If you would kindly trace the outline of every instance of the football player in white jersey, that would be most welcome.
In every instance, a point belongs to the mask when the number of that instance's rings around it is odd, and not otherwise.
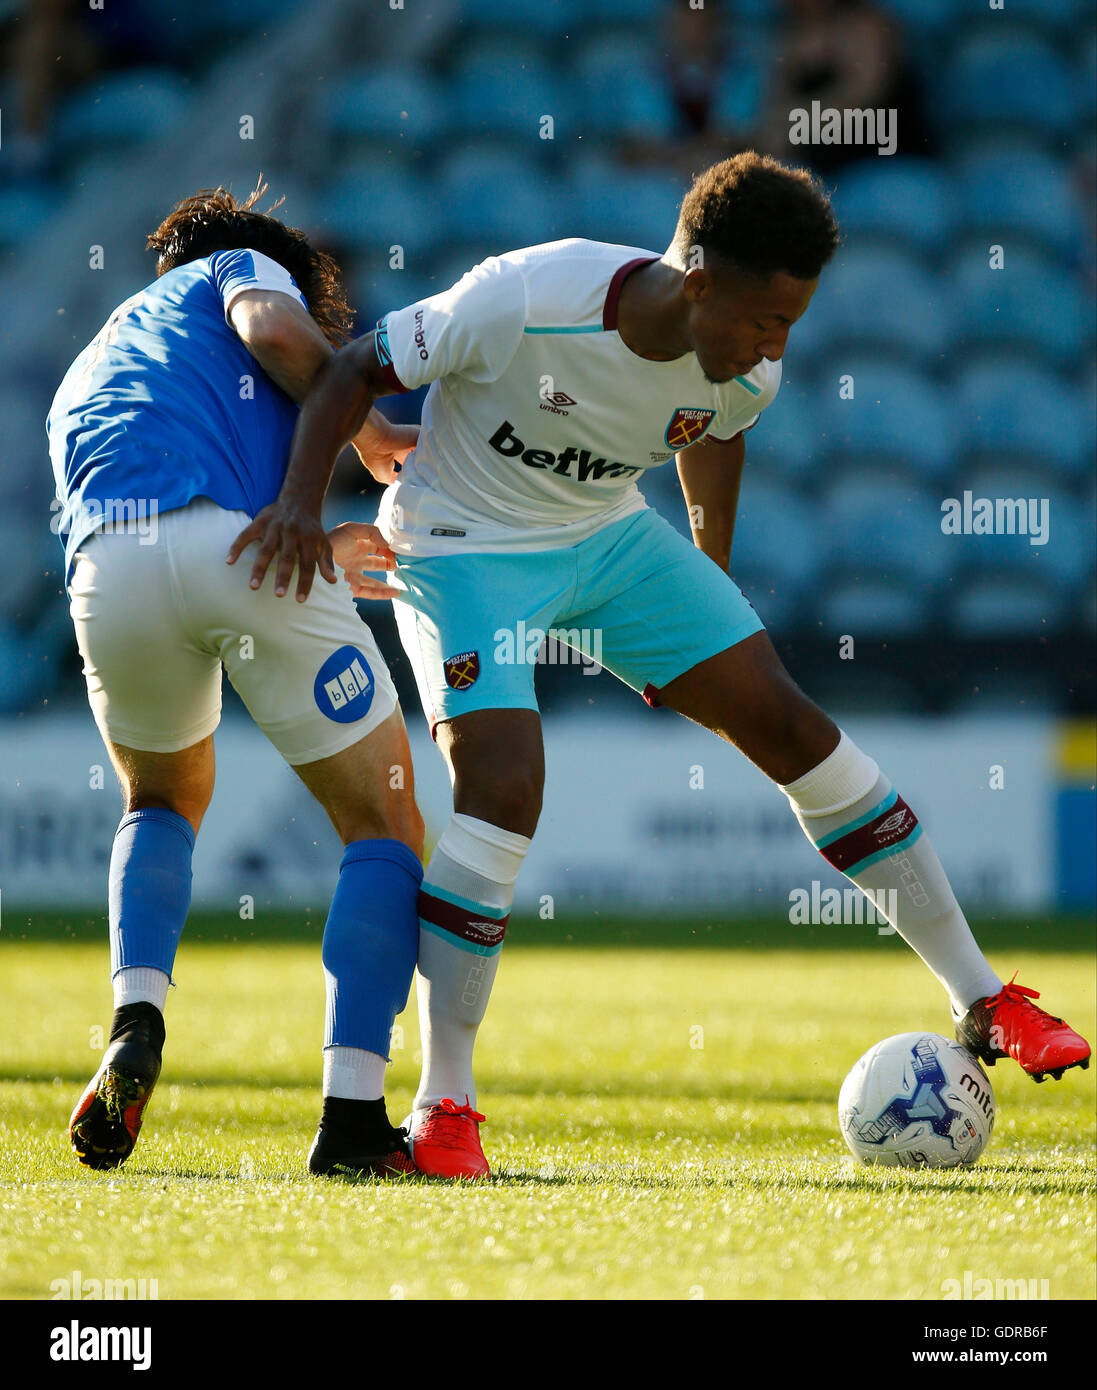
[[[286,585],[299,558],[295,533],[313,523],[296,498],[328,480],[335,457],[377,397],[429,383],[418,444],[402,471],[370,470],[389,484],[377,523],[397,557],[391,585],[354,563],[345,568],[355,594],[392,597],[432,731],[451,771],[455,810],[427,865],[420,897],[419,993],[424,1066],[409,1125],[416,1165],[425,1172],[472,1178],[490,1174],[479,1138],[471,1055],[494,978],[516,880],[540,811],[545,762],[531,663],[496,659],[499,631],[571,630],[580,645],[599,634],[599,662],[654,703],[671,707],[734,744],[779,786],[811,842],[875,902],[899,901],[890,921],[946,987],[959,1039],[988,1062],[1009,1054],[1037,1079],[1089,1061],[1086,1041],[1031,1003],[1034,992],[1001,980],[981,954],[920,821],[871,758],[801,692],[782,666],[758,616],[727,574],[747,432],[776,395],[787,335],[806,309],[840,237],[827,197],[808,173],[747,151],[700,174],[683,200],[673,238],[665,253],[571,238],[488,258],[447,291],[392,313],[326,365],[302,407],[283,494],[236,539],[233,553],[257,540],[256,578],[277,558],[278,584]],[[646,506],[634,480],[674,456],[690,514],[694,546]]]

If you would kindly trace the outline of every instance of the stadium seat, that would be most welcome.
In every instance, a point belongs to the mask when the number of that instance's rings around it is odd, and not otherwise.
[[[496,39],[465,44],[447,84],[452,127],[471,135],[502,135],[538,154],[556,151],[554,141],[568,138],[578,115],[571,87],[528,40],[519,42]],[[553,117],[554,128],[553,141],[542,137],[541,122],[545,115]]]
[[[570,216],[562,185],[529,158],[504,148],[462,146],[445,164],[433,188],[434,203],[443,212],[445,229],[452,240],[478,241],[492,246],[496,252],[548,241],[570,234]]]
[[[957,167],[958,198],[957,223],[966,233],[983,232],[987,243],[1008,244],[1008,238],[1019,233],[1044,243],[1048,251],[1074,256],[1088,235],[1081,199],[1068,163],[1041,153],[1010,151],[997,155],[966,156]]]
[[[818,569],[818,522],[809,505],[793,491],[776,482],[751,475],[742,484],[734,538],[732,572],[739,583],[750,582],[764,591],[774,588],[781,594],[800,594],[815,576]]]
[[[952,291],[948,283],[902,252],[875,247],[860,249],[850,247],[840,250],[834,262],[824,270],[810,308],[795,328],[799,350],[821,355],[838,345],[866,350],[870,347],[890,349],[894,354],[934,361],[950,350],[953,342]]]
[[[748,467],[752,474],[780,479],[793,484],[814,485],[822,475],[822,461],[829,443],[827,413],[820,407],[819,388],[796,384],[786,379],[782,384],[775,399],[746,437]]]
[[[583,131],[588,136],[666,138],[676,134],[678,118],[660,62],[659,48],[641,28],[633,33],[598,34],[584,44],[570,74],[579,101]]]
[[[838,475],[830,485],[819,510],[822,558],[828,567],[904,587],[930,588],[949,577],[955,560],[954,541],[941,533],[939,491],[911,477],[857,468]]]
[[[164,68],[133,68],[93,79],[75,90],[61,105],[56,121],[56,144],[67,159],[83,148],[109,147],[116,152],[120,147],[163,140],[184,128],[191,112],[192,97],[187,85],[174,71]]]
[[[942,123],[963,125],[980,123],[1000,130],[1012,126],[1032,128],[1056,139],[1067,135],[1083,113],[1084,104],[1080,88],[1080,72],[1034,33],[1002,28],[998,33],[991,24],[961,43],[936,80],[936,105]]]
[[[1036,468],[1070,476],[1080,473],[1091,460],[1089,434],[1092,427],[1082,391],[1061,375],[1050,372],[1039,359],[999,358],[995,356],[974,360],[962,369],[956,380],[954,429],[958,443],[965,451],[987,462],[1018,453],[1029,457]]]
[[[515,0],[457,0],[454,8],[463,32],[470,27],[476,26],[494,35],[511,30],[527,38],[532,34],[545,39],[553,39],[573,34],[589,22],[592,10],[588,0],[539,0],[536,5],[516,6]]]
[[[1021,248],[1006,248],[1004,268],[991,271],[987,247],[973,244],[962,249],[952,261],[945,279],[957,308],[955,332],[949,347],[953,356],[976,347],[1016,348],[1044,353],[1069,369],[1075,366],[1092,340],[1092,304],[1082,280],[1051,259]]]
[[[570,199],[568,234],[640,248],[661,255],[672,239],[677,221],[677,207],[682,195],[680,181],[672,174],[618,168],[600,158],[588,158],[571,164],[565,188]]]
[[[941,166],[928,160],[888,158],[876,160],[863,160],[838,173],[833,204],[849,246],[860,246],[867,237],[879,237],[891,243],[899,241],[931,255],[946,244],[955,214],[955,191],[952,178]]]
[[[816,609],[818,619],[826,630],[837,637],[847,633],[859,638],[900,638],[915,635],[928,629],[933,619],[935,607],[930,595],[923,589],[898,586],[891,581],[878,579],[870,575],[828,584],[821,592]]]
[[[950,535],[945,538],[956,557],[957,568],[976,574],[990,570],[1031,578],[1034,583],[1051,582],[1069,588],[1080,583],[1093,560],[1093,518],[1083,515],[1078,492],[1060,487],[1032,469],[1017,465],[1011,467],[959,469],[957,475],[961,484],[952,495],[962,504],[964,492],[971,492],[973,509],[977,499],[1035,500],[1038,509],[1034,518],[1026,508],[1023,523],[1015,520],[1015,533]],[[1047,522],[1046,543],[1033,544],[1028,531],[1037,528],[1043,519]],[[1020,534],[1021,523],[1027,531]]]
[[[370,67],[348,74],[319,95],[319,115],[337,141],[386,142],[397,140],[415,146],[431,141],[450,119],[445,89],[420,69],[406,64],[382,71]]]
[[[35,235],[61,204],[62,200],[46,186],[36,187],[25,184],[15,184],[8,186],[0,185],[0,247],[17,247]]]
[[[938,36],[945,27],[962,18],[965,12],[964,0],[879,0],[879,7],[900,21],[901,25],[913,35],[920,36],[928,34]]]
[[[379,265],[387,263],[391,245],[404,246],[406,268],[424,271],[427,260],[445,231],[431,211],[435,197],[428,179],[409,172],[397,162],[366,161],[353,163],[343,169],[317,202],[323,216],[318,228],[328,240],[352,252],[370,253]]]
[[[827,382],[824,414],[828,430],[825,448],[828,463],[868,462],[901,464],[914,472],[937,478],[948,471],[956,455],[957,443],[948,393],[918,369],[885,358],[852,356],[841,361],[840,375],[852,377],[854,398],[845,400],[839,396],[839,368],[833,367],[831,380]]]
[[[1062,592],[1051,583],[1037,581],[1034,575],[1025,577],[1009,573],[978,576],[970,581],[948,602],[947,619],[950,627],[961,637],[1003,637],[1051,635],[1058,632],[1070,619]]]

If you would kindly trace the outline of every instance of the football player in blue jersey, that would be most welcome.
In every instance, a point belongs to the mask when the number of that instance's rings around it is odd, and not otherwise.
[[[405,1007],[416,961],[423,833],[404,722],[385,663],[345,588],[336,589],[332,556],[355,551],[381,569],[393,558],[379,534],[326,537],[319,521],[296,536],[303,575],[325,577],[288,615],[272,584],[249,586],[247,568],[224,563],[229,542],[281,489],[299,404],[322,363],[346,340],[351,321],[338,267],[300,232],[253,208],[264,187],[240,204],[224,189],[202,191],[180,202],[147,242],[157,254],[157,278],[119,306],[65,374],[47,421],[70,604],[93,713],[122,786],[124,810],[114,841],[109,871],[109,925],[115,1010],[106,1054],[69,1121],[71,1141],[81,1164],[114,1169],[131,1153],[161,1068],[166,996],[190,899],[192,850],[214,787],[213,733],[220,719],[222,667],[261,729],[324,807],[345,847],[321,947],[327,993],[322,1120],[307,1163],[312,1173],[385,1174],[414,1171],[402,1132],[389,1124],[382,1092],[393,1017]],[[414,446],[416,427],[393,425],[373,411],[351,439],[366,466],[391,466]]]

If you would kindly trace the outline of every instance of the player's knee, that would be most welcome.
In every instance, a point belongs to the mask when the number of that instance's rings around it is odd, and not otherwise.
[[[538,768],[513,765],[481,773],[473,777],[459,777],[455,783],[454,803],[456,812],[476,817],[499,827],[532,838],[541,811],[543,790],[543,772]]]
[[[210,801],[211,794],[200,793],[187,795],[177,794],[160,794],[131,791],[125,798],[125,813],[156,808],[169,810],[189,821],[196,834],[199,829]]]

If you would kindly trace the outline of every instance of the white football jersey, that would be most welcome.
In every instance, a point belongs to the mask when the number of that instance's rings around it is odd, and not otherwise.
[[[526,551],[574,544],[646,505],[635,481],[646,470],[660,465],[705,434],[725,440],[750,427],[777,393],[781,365],[764,360],[746,376],[716,386],[708,381],[692,351],[670,362],[642,358],[625,345],[617,330],[617,301],[628,272],[661,256],[645,249],[571,238],[488,257],[448,290],[388,314],[377,324],[377,350],[394,393],[428,384],[418,445],[381,501],[378,524],[397,553],[434,556],[473,550]]]

